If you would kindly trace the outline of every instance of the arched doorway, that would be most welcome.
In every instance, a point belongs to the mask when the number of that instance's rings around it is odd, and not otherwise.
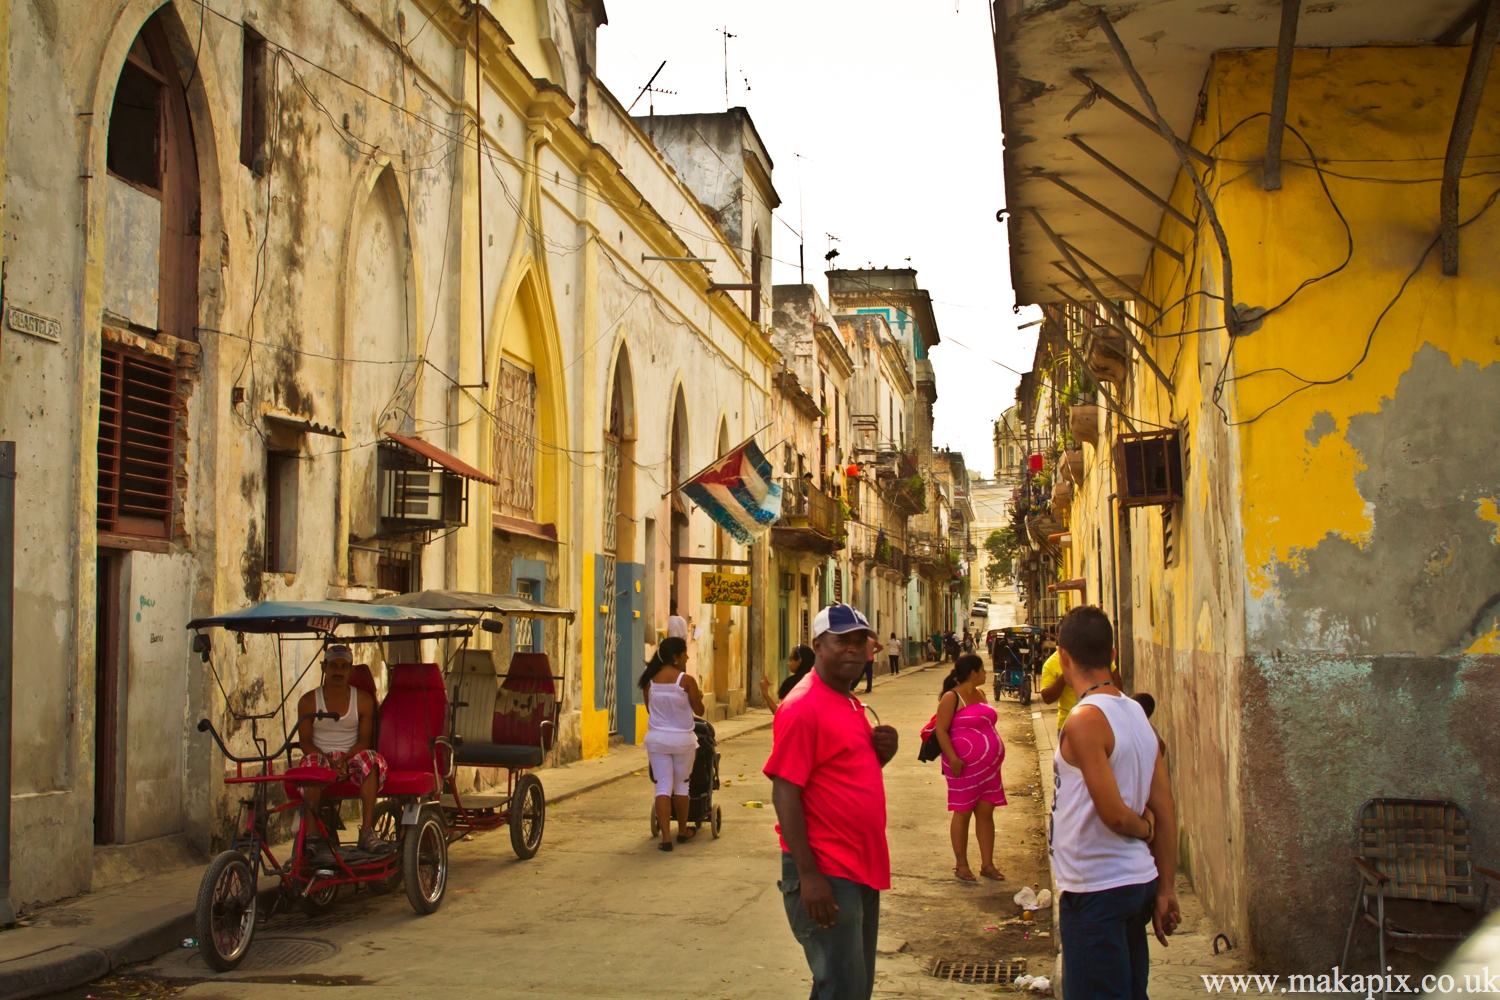
[[[169,655],[139,657],[131,631],[141,619],[128,611],[149,584],[152,606],[186,602],[187,588],[163,585],[174,578],[168,558],[153,548],[183,533],[185,458],[177,443],[185,415],[176,368],[160,356],[144,353],[118,331],[142,332],[162,346],[197,340],[199,297],[199,172],[182,71],[169,44],[167,19],[176,16],[170,5],[147,20],[132,43],[116,82],[106,141],[103,302],[98,451],[94,783],[94,841],[99,844],[134,842],[181,832],[185,811],[181,791],[185,759],[181,745],[151,738],[161,705],[183,705],[188,695],[185,676]],[[169,26],[181,38],[181,23]]]
[[[619,665],[623,656],[630,665],[637,647],[633,637],[641,629],[633,616],[630,596],[639,580],[637,564],[622,573],[627,564],[633,564],[635,544],[635,435],[632,379],[628,354],[623,348],[617,356],[611,387],[603,444],[603,483],[602,564],[598,591],[607,612],[601,639],[604,643],[604,667],[596,681],[596,707],[601,700],[608,713],[608,733],[634,737],[634,717],[624,720],[623,732],[621,706],[634,704],[628,694],[621,698],[622,688],[628,692],[629,668],[625,669],[623,682]]]

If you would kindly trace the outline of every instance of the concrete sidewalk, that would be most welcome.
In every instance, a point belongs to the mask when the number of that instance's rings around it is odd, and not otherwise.
[[[194,913],[200,880],[206,866],[193,866],[145,878],[43,907],[23,926],[0,932],[0,1000],[17,1000],[77,987],[128,964],[146,961],[181,945],[182,939],[195,935]],[[648,762],[642,746],[619,746],[602,757],[538,770],[549,804],[559,803],[645,770]],[[721,742],[771,726],[773,714],[765,709],[754,709],[736,718],[714,724],[717,737]],[[891,674],[874,678],[876,687],[895,679]],[[939,664],[927,663],[903,672],[922,670]],[[264,879],[262,889],[275,885],[275,879]]]

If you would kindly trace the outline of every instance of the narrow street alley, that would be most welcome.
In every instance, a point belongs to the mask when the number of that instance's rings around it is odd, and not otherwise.
[[[759,772],[772,744],[769,727],[721,743],[723,834],[659,853],[648,829],[649,790],[644,777],[629,777],[550,808],[542,849],[531,862],[516,860],[502,831],[454,845],[447,900],[437,914],[415,917],[403,896],[344,895],[332,911],[318,918],[280,914],[258,932],[249,957],[234,974],[214,975],[194,950],[179,949],[127,972],[119,987],[96,983],[63,996],[181,995],[185,999],[300,996],[316,985],[318,996],[359,995],[362,986],[429,995],[458,991],[487,995],[786,998],[807,994],[807,964],[789,931],[775,884],[778,851],[768,782]],[[1051,973],[1050,916],[1043,910],[1030,935],[1011,921],[1018,911],[1010,899],[1022,885],[1048,886],[1041,799],[1030,713],[1009,701],[1001,705],[1000,730],[1008,748],[1004,771],[1010,807],[997,810],[997,862],[1007,882],[962,884],[952,878],[944,782],[935,763],[918,763],[916,734],[933,710],[945,669],[908,670],[876,687],[867,703],[903,736],[901,751],[886,770],[894,885],[882,901],[882,952],[878,966],[877,996],[954,997],[989,995],[994,989],[941,982],[927,975],[935,959],[990,961],[1024,958],[1031,973]]]

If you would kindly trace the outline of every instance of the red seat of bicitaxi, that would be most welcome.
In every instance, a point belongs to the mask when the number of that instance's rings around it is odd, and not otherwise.
[[[525,715],[495,712],[492,726],[492,742],[497,745],[533,747],[543,750],[549,749],[555,733],[541,724],[551,718],[549,702],[555,695],[555,686],[552,676],[549,657],[544,653],[513,653],[502,688],[516,694],[541,695],[531,712]]]
[[[392,665],[389,671],[389,691],[381,707],[381,728],[379,748],[388,765],[387,781],[382,794],[392,796],[425,795],[438,791],[436,769],[446,770],[446,757],[435,762],[432,739],[446,733],[448,700],[441,669],[436,663]]]

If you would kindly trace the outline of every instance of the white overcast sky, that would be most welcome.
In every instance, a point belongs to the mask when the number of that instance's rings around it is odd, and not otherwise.
[[[667,62],[655,85],[677,93],[654,98],[657,113],[718,112],[726,108],[724,40],[717,28],[728,27],[729,106],[747,106],[775,164],[774,183],[782,199],[773,247],[775,283],[797,282],[797,228],[806,236],[807,279],[826,297],[823,258],[834,234],[840,267],[912,266],[932,296],[942,342],[931,354],[939,385],[933,445],[963,450],[970,470],[992,475],[991,423],[1014,399],[1016,372],[1029,370],[1037,328],[1015,329],[1040,313],[1032,307],[1015,317],[1004,235],[994,215],[1004,204],[996,73],[986,5],[979,0],[762,0],[754,4],[701,0],[606,0],[610,23],[599,31],[598,75],[627,106],[663,59]]]

